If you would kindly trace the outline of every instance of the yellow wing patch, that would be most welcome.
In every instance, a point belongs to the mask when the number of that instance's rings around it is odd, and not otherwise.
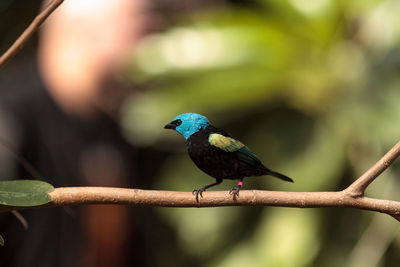
[[[210,134],[209,138],[208,140],[210,144],[219,148],[227,152],[232,152],[236,151],[241,148],[244,147],[244,144],[232,138],[224,136],[223,135],[214,133],[215,134]]]

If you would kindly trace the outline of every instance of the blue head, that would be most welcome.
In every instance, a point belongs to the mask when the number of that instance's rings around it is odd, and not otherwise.
[[[181,134],[185,139],[187,139],[193,134],[197,132],[202,129],[206,128],[209,124],[209,122],[207,118],[199,114],[193,113],[185,113],[178,116],[171,122],[164,127],[166,129],[171,129],[175,130]]]

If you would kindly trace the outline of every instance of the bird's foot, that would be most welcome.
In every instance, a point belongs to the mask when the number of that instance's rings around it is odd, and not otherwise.
[[[199,194],[202,198],[203,197],[202,194],[205,190],[216,185],[220,184],[222,181],[222,179],[217,179],[216,182],[205,186],[197,190],[196,189],[192,191],[192,194],[196,196],[196,201],[199,202]]]
[[[239,192],[240,190],[243,186],[243,182],[241,181],[239,181],[236,187],[230,190],[229,193],[231,195],[233,195],[233,200],[236,200],[236,197],[239,197]]]
[[[197,203],[198,201],[199,203],[199,194],[202,198],[203,197],[202,194],[206,189],[206,187],[203,187],[199,189],[194,189],[192,192],[193,195],[195,195]]]
[[[229,191],[229,194],[232,195],[233,195],[233,200],[236,200],[236,195],[237,197],[239,196],[239,192],[241,188],[241,187],[238,186],[234,188]]]

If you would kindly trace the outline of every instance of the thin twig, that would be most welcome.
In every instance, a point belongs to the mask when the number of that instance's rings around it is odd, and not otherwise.
[[[23,157],[19,155],[15,148],[4,138],[1,135],[0,138],[0,145],[5,148],[16,161],[31,175],[34,179],[41,180],[43,176],[41,176],[37,170]]]
[[[26,219],[25,219],[21,213],[16,210],[12,210],[11,212],[18,220],[22,225],[25,230],[28,230],[29,226],[29,225]]]
[[[31,37],[40,26],[47,18],[58,6],[62,4],[63,0],[53,0],[40,14],[36,16],[34,20],[32,22],[18,38],[12,45],[0,58],[0,67],[2,66],[18,52]]]

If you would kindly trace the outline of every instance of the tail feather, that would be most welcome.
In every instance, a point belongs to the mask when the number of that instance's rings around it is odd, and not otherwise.
[[[268,175],[273,176],[282,180],[286,181],[291,182],[293,183],[294,181],[290,178],[285,175],[282,174],[268,169],[269,170],[265,173]]]

